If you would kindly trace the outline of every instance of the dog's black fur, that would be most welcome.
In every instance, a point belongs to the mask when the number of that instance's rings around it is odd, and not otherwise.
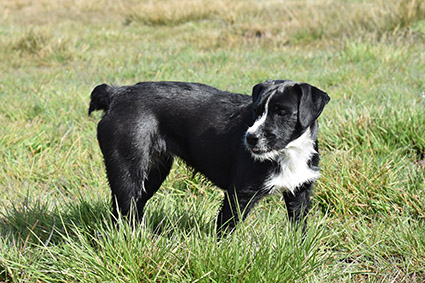
[[[326,93],[308,84],[282,80],[269,80],[254,86],[252,98],[245,95],[227,92],[200,83],[170,82],[143,82],[135,85],[118,87],[104,84],[98,86],[92,91],[89,113],[96,110],[104,110],[105,114],[98,125],[98,141],[103,154],[113,198],[113,214],[118,217],[118,210],[124,215],[128,214],[134,202],[140,220],[146,203],[160,187],[170,170],[174,156],[178,156],[196,171],[202,173],[227,193],[217,220],[217,230],[220,235],[225,230],[232,230],[239,220],[240,214],[244,218],[255,203],[264,196],[274,192],[283,192],[290,220],[298,221],[308,210],[313,182],[318,178],[317,118],[330,99]]]

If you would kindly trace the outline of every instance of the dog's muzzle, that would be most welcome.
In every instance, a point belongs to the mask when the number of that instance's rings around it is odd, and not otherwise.
[[[257,160],[262,162],[268,160],[275,160],[281,153],[281,151],[271,149],[268,144],[268,140],[273,138],[273,134],[269,134],[263,133],[259,134],[248,131],[245,135],[244,140],[245,145],[247,149],[251,154],[253,158]]]
[[[245,141],[247,146],[252,152],[257,153],[257,154],[261,152],[260,148],[258,147],[258,143],[259,139],[257,135],[252,133],[247,132],[245,136]]]

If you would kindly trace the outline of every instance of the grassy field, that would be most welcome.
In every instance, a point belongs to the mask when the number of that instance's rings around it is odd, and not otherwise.
[[[226,0],[208,1],[194,0],[172,1],[101,0],[95,1],[1,0],[0,8],[0,282],[271,282],[425,282],[425,2],[420,0],[400,0],[234,1]],[[146,80],[198,81],[231,91],[250,94],[253,85],[269,78],[305,81],[324,90],[333,98],[320,118],[320,139],[322,159],[322,177],[317,183],[306,236],[303,241],[299,230],[289,228],[283,199],[269,198],[261,202],[234,234],[222,241],[216,240],[214,223],[223,194],[201,176],[194,176],[180,164],[176,164],[161,190],[148,205],[143,228],[124,223],[118,231],[110,222],[110,194],[96,137],[96,125],[102,113],[87,117],[89,95],[94,86],[101,83],[130,84]]]

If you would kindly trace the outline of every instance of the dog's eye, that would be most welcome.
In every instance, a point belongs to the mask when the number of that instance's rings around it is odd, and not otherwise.
[[[278,106],[274,106],[272,109],[272,112],[280,116],[285,116],[289,113],[288,112]]]

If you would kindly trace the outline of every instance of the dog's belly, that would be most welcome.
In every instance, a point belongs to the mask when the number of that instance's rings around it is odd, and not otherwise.
[[[177,156],[183,160],[192,168],[197,172],[201,173],[217,186],[225,190],[226,190],[231,182],[235,165],[235,157],[238,153],[237,150],[232,150],[233,146],[231,146],[232,140],[228,138],[225,142],[220,140],[226,138],[220,137],[211,137],[207,140],[200,137],[194,137],[192,136],[190,140],[178,141],[168,139],[167,146],[168,150],[174,155]],[[243,149],[242,145],[238,146]]]

